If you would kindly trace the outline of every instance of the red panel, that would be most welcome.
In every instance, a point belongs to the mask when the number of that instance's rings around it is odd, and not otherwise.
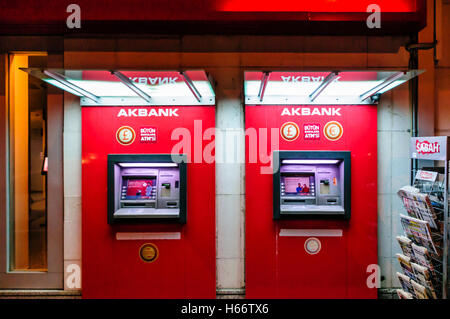
[[[17,0],[0,2],[0,31],[15,34],[57,33],[62,34],[74,32],[78,34],[102,32],[109,33],[208,33],[215,32],[244,33],[255,32],[259,34],[304,34],[375,34],[399,34],[398,28],[402,29],[400,34],[407,34],[422,29],[426,22],[426,0],[381,0],[375,1],[381,7],[383,25],[382,29],[368,29],[366,25],[368,5],[372,4],[373,0],[324,0],[306,1],[286,0],[282,1],[262,0],[137,0],[122,1],[102,0],[79,0],[75,3],[81,7],[81,29],[70,29],[65,25],[68,17],[67,8],[71,1],[49,0],[44,3],[28,0]],[[255,22],[259,22],[260,28],[256,28]],[[338,23],[330,25],[330,21]],[[324,24],[315,22],[328,22]]]
[[[351,221],[304,220],[278,221],[272,220],[272,174],[261,174],[260,169],[268,164],[263,164],[260,159],[255,163],[246,163],[246,292],[248,298],[377,298],[377,291],[366,286],[367,275],[366,269],[369,264],[377,264],[377,118],[376,105],[356,106],[246,106],[246,128],[266,129],[275,128],[274,134],[279,135],[279,130],[284,122],[295,122],[300,128],[300,135],[298,139],[290,142],[279,137],[279,150],[294,150],[351,151],[351,181],[352,185],[351,202]],[[321,251],[316,255],[308,255],[303,247],[307,237],[280,237],[278,232],[282,229],[343,229],[343,237],[318,237],[322,245]],[[342,124],[344,133],[338,141],[330,141],[324,136],[323,128],[326,123],[333,120]],[[290,109],[299,107],[306,108],[313,114],[313,110],[332,109],[339,110],[333,115],[281,115],[285,108]],[[303,124],[320,124],[320,139],[306,140],[303,135]],[[247,140],[246,151],[249,159],[249,140]],[[270,150],[270,138],[267,144]]]
[[[380,6],[383,12],[412,12],[416,11],[416,1],[406,0],[399,0],[395,1],[389,0],[377,0],[376,2],[372,0],[321,0],[309,1],[287,0],[276,1],[270,0],[221,0],[219,6],[219,10],[227,11],[250,12],[335,12],[366,12],[368,6],[375,3]]]
[[[178,116],[166,117],[118,117],[119,111],[124,108],[128,114],[128,109],[160,109],[156,107],[86,107],[82,108],[82,209],[83,217],[82,251],[83,273],[82,286],[84,298],[215,298],[215,165],[201,162],[188,164],[187,179],[187,224],[107,225],[107,154],[160,153],[171,153],[172,147],[180,141],[171,139],[172,130],[182,128],[191,134],[191,139],[187,144],[194,150],[194,134],[201,138],[202,132],[215,126],[215,107],[188,107],[164,107],[164,109],[177,109]],[[115,232],[181,232],[181,240],[115,240]],[[156,244],[159,250],[159,258],[152,263],[145,263],[139,259],[139,248],[148,241]],[[137,134],[136,140],[130,145],[124,146],[116,142],[116,130],[123,125],[131,126]],[[157,143],[139,143],[139,128],[143,126],[157,127]],[[202,149],[211,141],[205,141],[200,149]],[[191,152],[187,150],[182,152],[192,156]],[[193,120],[199,120],[195,125]]]
[[[94,21],[131,20],[137,21],[142,20],[171,20],[175,21],[209,19],[223,20],[228,12],[249,12],[257,16],[257,13],[272,13],[276,12],[295,13],[366,13],[368,5],[375,3],[381,7],[382,12],[389,13],[416,13],[421,7],[423,0],[379,0],[375,2],[371,0],[321,0],[309,1],[287,0],[278,1],[268,0],[138,0],[121,1],[103,0],[91,1],[87,0],[78,0],[77,4],[81,7],[82,19]],[[65,10],[71,2],[66,1],[48,0],[45,5],[29,0],[17,0],[0,5],[1,17],[6,17],[6,21],[23,20],[27,17],[31,22],[43,20],[49,22],[64,19],[69,15]],[[19,10],[24,17],[22,18],[18,15]]]

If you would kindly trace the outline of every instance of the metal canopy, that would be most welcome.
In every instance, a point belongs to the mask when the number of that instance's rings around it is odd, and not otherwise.
[[[80,97],[80,106],[135,106],[178,105],[194,106],[199,105],[215,105],[215,96],[211,80],[204,70],[168,71],[136,71],[114,70],[72,70],[52,69],[22,68],[23,71],[63,90]]]
[[[421,70],[395,70],[385,71],[375,70],[353,71],[342,71],[334,70],[332,71],[249,71],[245,72],[245,104],[250,105],[284,105],[288,104],[299,105],[349,105],[376,104],[380,95],[392,89],[425,71]]]

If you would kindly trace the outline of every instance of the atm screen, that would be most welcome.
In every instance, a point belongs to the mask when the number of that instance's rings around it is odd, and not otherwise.
[[[156,177],[150,177],[152,178],[140,179],[124,179],[123,184],[122,200],[136,200],[155,199],[156,195]]]
[[[305,195],[309,195],[310,193],[310,189],[309,178],[307,177],[288,177],[286,178],[285,179],[285,189],[286,193],[290,194]]]
[[[293,196],[314,196],[315,193],[314,188],[314,174],[290,174],[281,177],[282,179],[283,190],[282,195]]]

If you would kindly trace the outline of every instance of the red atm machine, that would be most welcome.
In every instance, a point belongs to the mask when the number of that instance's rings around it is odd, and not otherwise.
[[[201,71],[171,72],[83,71],[82,79],[73,79],[73,83],[92,94],[81,97],[82,111],[82,280],[83,298],[215,298],[215,169],[213,161],[205,162],[202,156],[206,146],[214,142],[204,140],[206,130],[211,134],[215,125],[214,93],[205,73]]]
[[[358,90],[368,90],[381,82],[376,72],[246,72],[246,132],[248,137],[246,145],[246,293],[248,298],[377,298],[377,290],[369,276],[374,276],[374,267],[377,263],[377,108],[371,100],[358,100],[350,94],[362,94]],[[359,82],[349,91],[343,90],[351,82]],[[272,154],[270,164],[261,154]]]

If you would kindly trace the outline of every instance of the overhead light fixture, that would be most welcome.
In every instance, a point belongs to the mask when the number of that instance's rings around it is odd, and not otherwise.
[[[85,97],[97,103],[99,102],[99,97],[85,90],[74,84],[69,82],[64,76],[56,72],[45,70],[42,72],[47,76],[51,78],[63,86],[70,89],[71,91],[75,91],[76,92],[80,95]]]
[[[124,84],[139,96],[146,101],[146,102],[151,103],[151,97],[146,93],[136,86],[134,82],[132,81],[126,76],[119,71],[111,71],[111,73],[115,76]]]
[[[402,72],[397,72],[387,77],[384,81],[373,88],[366,92],[361,95],[360,96],[361,101],[364,101],[371,96],[378,93],[391,84],[400,78],[403,77],[404,73]]]
[[[198,102],[200,102],[202,97],[201,95],[190,78],[186,73],[187,72],[180,72],[180,74],[184,81],[187,86]]]
[[[79,97],[83,97],[84,96],[80,93],[57,81],[51,78],[44,78],[43,81],[67,92],[77,96]]]
[[[176,163],[166,163],[168,162],[162,163],[133,163],[127,162],[129,163],[119,163],[118,165],[124,168],[131,168],[129,167],[138,168],[157,167],[176,167],[179,165]]]
[[[312,102],[324,91],[326,87],[330,84],[338,77],[339,73],[338,71],[334,71],[329,74],[325,78],[321,83],[309,96],[311,102]]]
[[[261,80],[260,88],[259,90],[258,97],[261,103],[263,100],[264,96],[268,81],[270,76],[270,72],[263,72],[263,76]]]
[[[340,160],[330,159],[295,159],[289,160],[291,159],[289,159],[282,160],[283,165],[284,164],[336,164],[340,162]]]

